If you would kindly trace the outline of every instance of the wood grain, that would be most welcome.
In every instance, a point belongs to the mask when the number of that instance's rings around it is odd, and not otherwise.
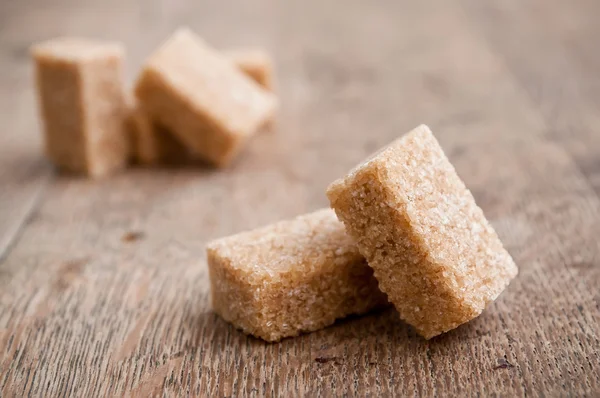
[[[37,117],[34,98],[30,80],[27,48],[17,41],[6,38],[7,14],[4,9],[8,5],[4,4],[0,6],[0,43],[2,47],[0,58],[0,111],[2,126],[0,137],[0,220],[0,260],[4,257],[8,249],[21,229],[23,222],[36,204],[49,178],[48,165],[40,155],[40,147],[37,133]]]
[[[480,395],[519,396],[597,396],[600,392],[600,273],[599,266],[600,200],[599,75],[600,57],[594,47],[600,34],[597,2],[522,1],[359,1],[334,2],[266,0],[236,3],[236,9],[217,1],[39,1],[0,3],[0,112],[5,130],[0,136],[0,396],[447,396]],[[520,267],[520,275],[480,318],[428,343],[400,321],[393,310],[340,321],[328,329],[271,345],[243,335],[211,313],[204,245],[208,240],[326,206],[324,188],[365,156],[420,123],[428,123]],[[189,25],[217,47],[262,46],[274,54],[278,68],[278,90],[283,104],[276,129],[256,137],[239,160],[228,170],[218,171],[196,167],[157,170],[135,169],[97,182],[54,175],[42,154],[26,49],[32,42],[65,33],[123,40],[129,49],[128,78],[132,78],[143,57],[177,25]]]

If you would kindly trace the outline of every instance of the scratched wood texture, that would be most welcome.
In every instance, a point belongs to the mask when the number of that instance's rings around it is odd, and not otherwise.
[[[600,392],[600,56],[598,49],[600,2],[548,0],[367,1],[322,2],[314,0],[236,2],[31,0],[0,3],[0,374],[0,396],[286,396],[599,396]],[[344,320],[325,330],[269,345],[245,336],[211,313],[204,245],[208,240],[326,206],[324,188],[368,154],[419,124],[428,123],[520,267],[519,276],[479,319],[427,343],[391,311]],[[271,51],[277,62],[278,91],[283,104],[275,130],[257,136],[234,166],[222,171],[190,167],[178,169],[132,170],[98,182],[57,175],[43,157],[28,54],[30,43],[65,33],[122,40],[129,49],[128,79],[132,79],[143,57],[178,25],[189,25],[219,48],[262,46]]]

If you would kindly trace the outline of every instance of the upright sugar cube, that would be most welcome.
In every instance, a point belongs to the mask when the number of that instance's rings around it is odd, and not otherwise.
[[[272,118],[277,106],[276,98],[245,75],[226,58],[187,29],[180,29],[156,51],[146,62],[137,82],[135,90],[138,98],[151,118],[164,126],[192,151],[218,166],[225,166],[235,157],[249,137],[266,122]]]
[[[140,164],[174,163],[190,158],[190,151],[164,127],[152,120],[147,112],[145,112],[139,104],[133,110],[132,116],[134,125],[133,135],[134,139],[134,157]],[[268,54],[260,50],[252,50],[240,49],[226,52],[226,57],[237,67],[249,77],[265,89],[272,90],[273,70],[272,62]]]
[[[352,314],[362,314],[387,303],[385,295],[379,291],[377,282],[372,275],[372,271],[344,231],[344,227],[329,208],[248,232],[238,234],[209,243],[207,250],[213,305],[214,309],[220,316],[245,332],[268,341],[277,341],[283,338],[317,330],[334,323],[336,319]]]
[[[68,171],[87,174],[91,176],[103,176],[126,165],[129,150],[126,125],[127,113],[122,77],[122,67],[124,51],[121,45],[115,43],[73,38],[59,38],[35,45],[31,50],[35,63],[38,97],[45,134],[45,146],[48,157],[60,168]]]
[[[327,194],[332,206],[374,271],[382,291],[386,293],[404,320],[415,327],[427,339],[450,330],[478,316],[489,302],[494,300],[517,274],[517,267],[482,212],[446,157],[435,138],[427,126],[422,125],[396,141],[353,170],[344,178],[336,181],[329,186]]]

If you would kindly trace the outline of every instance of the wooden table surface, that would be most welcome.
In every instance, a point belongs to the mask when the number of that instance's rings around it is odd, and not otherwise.
[[[230,2],[104,0],[0,1],[0,392],[0,396],[277,396],[405,396],[495,395],[600,396],[600,66],[600,2],[551,0],[364,1],[322,2],[318,0]],[[401,321],[393,310],[342,321],[324,330],[270,345],[244,335],[211,313],[204,245],[209,240],[327,206],[324,188],[367,155],[422,122],[430,126],[520,267],[520,274],[479,319],[427,342]],[[275,56],[282,108],[276,130],[257,136],[234,166],[222,171],[190,167],[178,169],[134,169],[98,182],[57,175],[43,156],[28,49],[32,42],[67,33],[122,40],[129,50],[128,79],[132,79],[143,58],[178,25],[189,25],[218,48],[262,46]]]

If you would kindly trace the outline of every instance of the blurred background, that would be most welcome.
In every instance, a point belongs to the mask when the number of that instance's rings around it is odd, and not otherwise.
[[[65,357],[47,359],[54,364],[64,362],[101,376],[91,384],[85,376],[70,381],[75,391],[124,391],[142,385],[155,373],[158,386],[182,368],[194,375],[190,385],[221,395],[257,391],[300,391],[306,393],[340,391],[378,395],[415,391],[423,395],[461,394],[465,385],[483,395],[496,390],[515,397],[540,388],[550,395],[593,394],[598,392],[599,311],[598,237],[600,216],[600,140],[600,52],[598,47],[600,4],[597,0],[413,1],[282,1],[0,0],[0,304],[0,349],[5,335],[13,337],[0,359],[0,370],[12,369],[2,381],[14,391],[33,391],[53,379],[49,392],[61,393],[74,371],[43,371],[37,355],[50,345]],[[211,314],[204,251],[206,241],[327,206],[325,187],[375,150],[422,123],[428,124],[521,269],[507,293],[479,319],[432,344],[422,341],[392,314],[382,319],[369,317],[281,343],[275,349],[256,344]],[[281,108],[274,129],[257,135],[234,164],[223,171],[197,167],[152,169],[134,168],[98,182],[57,175],[43,155],[29,49],[32,43],[58,36],[70,35],[122,41],[127,49],[126,81],[131,85],[145,57],[177,28],[185,24],[218,49],[262,47],[274,57]],[[345,367],[314,365],[313,357],[323,352],[349,359]],[[176,378],[163,385],[179,393],[187,384]],[[495,371],[498,358],[510,361],[513,371]],[[126,245],[121,238],[134,231],[144,238]],[[244,382],[230,382],[237,369],[246,369]],[[221,383],[212,383],[210,374],[222,374]],[[288,367],[284,352],[297,359]],[[11,368],[16,354],[21,360],[19,367]],[[26,379],[29,368],[36,380]]]
[[[264,47],[275,58],[279,94],[282,106],[274,134],[258,136],[245,152],[234,173],[211,174],[211,178],[234,185],[210,183],[217,195],[236,194],[236,180],[254,187],[255,195],[273,197],[273,201],[259,199],[251,206],[266,206],[265,213],[240,211],[239,220],[256,215],[261,218],[241,223],[245,227],[295,214],[326,203],[323,193],[325,186],[371,152],[419,124],[428,123],[453,161],[468,146],[475,149],[466,152],[476,154],[493,143],[534,140],[557,129],[572,128],[554,109],[575,98],[580,103],[580,74],[570,73],[581,66],[569,64],[575,50],[585,62],[595,61],[584,49],[593,45],[592,35],[585,35],[591,21],[581,7],[573,17],[572,7],[561,4],[505,2],[482,5],[470,0],[447,2],[430,0],[417,3],[385,1],[374,4],[358,1],[317,3],[298,1],[221,2],[217,1],[30,1],[2,1],[0,35],[2,71],[0,90],[0,113],[4,122],[3,146],[12,148],[2,155],[2,170],[10,170],[9,182],[23,184],[48,169],[41,156],[40,135],[28,48],[33,43],[64,34],[121,41],[127,46],[127,82],[131,84],[144,58],[179,26],[187,25],[218,49]],[[491,163],[473,167],[477,159],[465,158],[465,165],[456,164],[464,178],[476,179]],[[284,200],[283,192],[294,197],[293,201]],[[576,42],[577,50],[566,44]],[[503,157],[502,163],[516,161]],[[231,226],[216,233],[232,231]],[[561,40],[548,35],[549,30]]]

